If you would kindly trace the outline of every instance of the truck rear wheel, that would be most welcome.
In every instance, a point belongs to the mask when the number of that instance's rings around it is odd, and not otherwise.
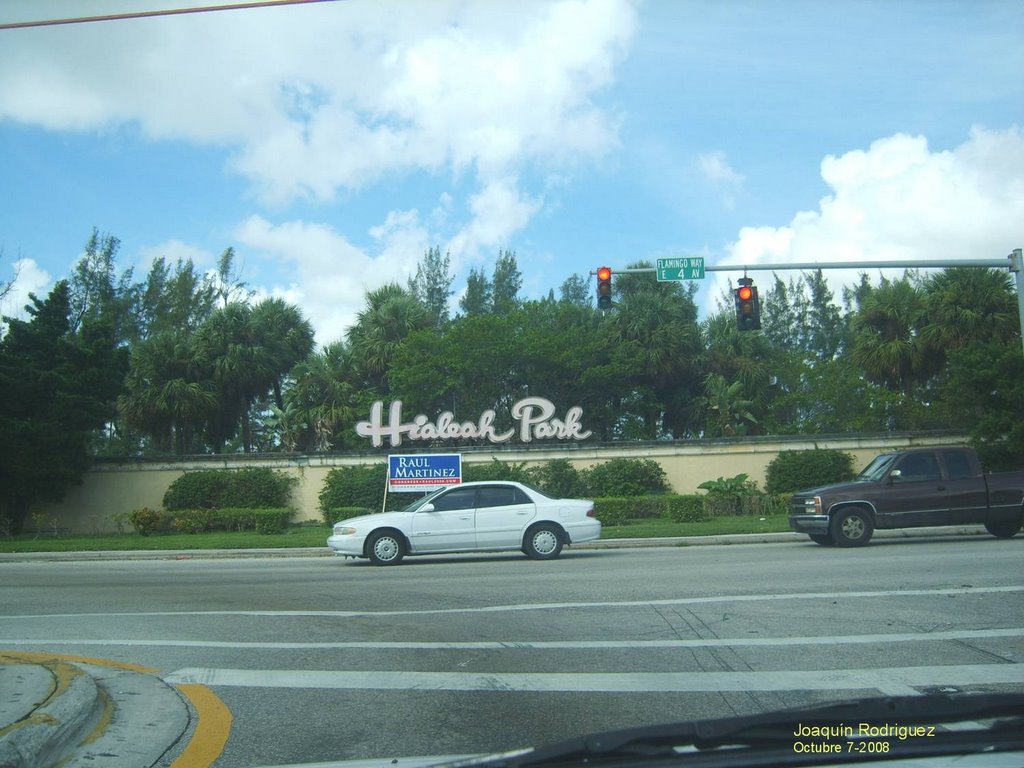
[[[985,522],[985,529],[992,535],[999,538],[1010,538],[1020,531],[1022,526],[1021,519],[1014,521]]]
[[[842,547],[854,547],[866,545],[871,538],[874,529],[870,514],[866,509],[858,507],[853,507],[837,511],[831,522],[831,535],[836,545]]]

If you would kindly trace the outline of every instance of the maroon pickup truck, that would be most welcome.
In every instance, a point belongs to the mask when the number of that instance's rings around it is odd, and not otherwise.
[[[1005,538],[1014,536],[1021,528],[1024,515],[1024,471],[988,474],[983,471],[979,458],[973,449],[959,445],[892,452],[879,455],[852,481],[799,492],[792,497],[789,522],[793,530],[807,534],[818,544],[850,547],[866,545],[875,530],[945,525],[982,524],[994,536]]]

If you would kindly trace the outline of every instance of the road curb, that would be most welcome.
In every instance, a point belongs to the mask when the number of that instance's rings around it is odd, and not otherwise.
[[[104,707],[97,684],[89,674],[70,663],[54,661],[32,665],[46,670],[53,676],[54,684],[49,696],[28,714],[15,722],[0,726],[0,765],[4,768],[33,768],[37,766],[54,764],[66,757],[74,747],[92,731],[101,719]],[[23,663],[14,659],[14,665]]]

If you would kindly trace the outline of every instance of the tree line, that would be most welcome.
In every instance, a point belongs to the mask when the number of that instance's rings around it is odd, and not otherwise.
[[[723,296],[701,320],[694,283],[657,283],[649,274],[616,273],[613,310],[596,310],[591,280],[574,274],[540,300],[521,298],[522,277],[513,251],[501,251],[490,269],[472,268],[453,315],[451,260],[436,247],[426,252],[406,285],[390,283],[366,293],[363,307],[342,339],[315,348],[312,327],[299,308],[279,299],[257,300],[236,274],[233,249],[224,250],[215,269],[204,273],[190,261],[157,259],[143,279],[117,267],[118,239],[94,231],[72,273],[43,298],[32,296],[25,321],[7,318],[0,346],[0,506],[23,510],[32,499],[63,492],[95,455],[144,456],[253,451],[319,452],[367,449],[353,429],[376,400],[403,400],[408,411],[432,416],[446,409],[467,420],[493,408],[499,428],[506,427],[511,404],[527,395],[543,396],[563,408],[579,404],[595,441],[650,440],[943,429],[965,430],[1004,461],[1024,461],[1024,430],[1018,415],[1024,398],[1024,366],[1014,290],[1009,274],[997,269],[952,268],[926,275],[908,271],[900,278],[864,275],[836,297],[820,270],[762,283],[762,332],[738,332],[731,297]]]

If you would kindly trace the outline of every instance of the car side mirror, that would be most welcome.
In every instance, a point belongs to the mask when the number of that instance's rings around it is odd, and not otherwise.
[[[435,511],[435,507],[434,507],[433,503],[427,503],[418,510],[421,512],[431,512]]]
[[[894,482],[900,480],[902,476],[902,471],[899,469],[895,469],[890,472],[889,477],[890,482]]]

